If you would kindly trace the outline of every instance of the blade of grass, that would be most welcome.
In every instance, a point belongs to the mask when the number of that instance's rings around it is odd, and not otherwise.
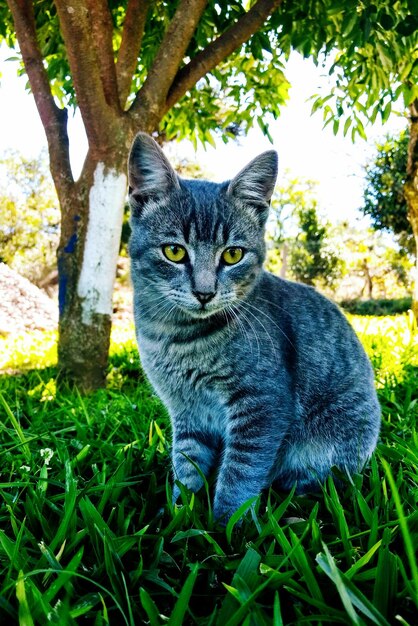
[[[239,521],[245,513],[255,502],[259,496],[253,496],[244,502],[233,514],[230,518],[226,526],[225,532],[228,543],[231,545],[232,532],[235,526]]]
[[[321,568],[334,583],[349,617],[354,625],[361,624],[360,618],[354,609],[354,605],[359,610],[378,626],[390,626],[390,624],[364,595],[359,590],[348,577],[341,572],[336,565],[334,559],[324,542],[323,547],[325,554],[319,554],[316,559]]]
[[[354,565],[349,568],[344,574],[350,579],[364,566],[368,564],[377,550],[379,549],[382,543],[382,540],[379,540],[375,545],[370,548],[370,550],[354,563]]]
[[[173,611],[167,624],[167,626],[182,626],[184,617],[188,608],[189,602],[199,570],[199,565],[197,562],[193,567],[183,586],[175,605]]]
[[[31,457],[31,453],[26,438],[22,429],[18,421],[6,401],[1,392],[0,393],[0,403],[2,404],[7,416],[10,420],[15,431],[22,445],[22,449],[24,453],[26,461],[30,461]]]
[[[160,626],[161,624],[159,617],[159,612],[154,602],[148,593],[145,589],[141,587],[140,590],[140,597],[141,603],[143,608],[146,613],[149,620],[150,626]]]
[[[376,575],[373,593],[373,604],[383,615],[388,616],[388,607],[390,606],[394,593],[396,593],[396,583],[394,586],[394,581],[397,577],[397,565],[396,560],[389,550],[389,546],[392,536],[390,529],[386,528],[383,533],[382,542],[382,547],[379,553],[376,571]]]
[[[34,621],[33,621],[29,606],[26,595],[24,574],[22,570],[19,571],[18,579],[16,585],[16,594],[19,604],[19,626],[34,626]]]
[[[280,605],[280,601],[278,592],[276,590],[274,598],[273,611],[273,626],[283,626],[283,622],[281,612]]]
[[[414,589],[414,601],[418,609],[418,568],[415,551],[412,538],[409,530],[407,520],[404,513],[399,492],[389,465],[385,459],[381,457],[381,462],[390,485],[395,505],[399,520],[399,523],[405,546],[407,556],[410,567],[412,578],[412,582]]]
[[[75,555],[68,564],[65,570],[56,570],[57,578],[49,587],[44,593],[44,599],[48,602],[52,602],[52,601],[60,590],[74,574],[81,562],[84,551],[84,547],[81,547]]]

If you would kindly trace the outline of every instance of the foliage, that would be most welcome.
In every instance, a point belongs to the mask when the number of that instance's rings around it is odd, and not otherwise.
[[[59,236],[59,214],[58,203],[48,169],[46,156],[43,152],[39,157],[29,159],[17,153],[10,153],[0,160],[0,261],[4,262],[35,283],[39,282],[56,264],[55,254]]]
[[[403,131],[398,138],[387,136],[384,141],[376,144],[376,152],[365,168],[366,173],[364,195],[364,203],[360,210],[366,215],[370,216],[374,228],[378,230],[385,230],[395,234],[401,244],[411,252],[414,250],[414,240],[410,223],[407,216],[408,211],[404,193],[404,188],[406,177],[407,156],[409,136],[407,131]]]
[[[253,41],[259,41],[256,33],[248,45],[219,65],[209,76],[197,83],[190,93],[178,103],[167,113],[160,126],[160,132],[168,139],[179,138],[190,138],[196,148],[198,141],[204,144],[208,143],[215,147],[213,130],[226,143],[229,139],[233,139],[239,134],[246,134],[255,122],[272,141],[269,131],[269,122],[279,117],[281,107],[288,99],[289,84],[283,72],[283,63],[280,59],[280,50],[270,43],[267,34],[263,40],[266,48],[253,57]]]
[[[407,107],[418,97],[418,14],[415,0],[398,0],[394,2],[381,0],[374,2],[324,2],[323,9],[329,17],[329,25],[334,37],[332,44],[326,46],[325,51],[330,51],[332,47],[337,50],[333,63],[329,69],[329,75],[334,79],[334,86],[326,93],[313,95],[313,111],[322,110],[325,125],[332,124],[334,133],[338,132],[342,121],[344,136],[350,131],[353,140],[357,135],[366,139],[364,124],[368,122],[374,123],[378,118],[384,123],[399,105]]]
[[[214,144],[213,131],[225,141],[234,137],[237,132],[245,132],[256,123],[268,134],[268,113],[275,119],[280,115],[280,107],[288,98],[289,84],[284,74],[280,48],[276,45],[276,32],[270,19],[261,31],[254,33],[248,41],[193,86],[181,100],[168,110],[160,125],[159,132],[162,137],[168,139],[189,137],[195,144],[199,141]],[[52,93],[62,107],[76,108],[78,103],[73,80],[54,2],[34,2],[38,38],[51,86]],[[149,3],[142,41],[140,58],[134,70],[127,108],[133,103],[135,96],[144,84],[163,39],[166,30],[175,13],[178,2],[161,1]],[[248,3],[239,1],[223,3],[209,1],[186,51],[183,66],[223,33],[248,11]],[[117,60],[122,40],[128,2],[124,0],[108,2],[113,24],[113,48],[115,61]],[[11,17],[4,2],[0,2],[0,16],[2,23],[0,30],[0,40],[3,36],[10,47],[16,48],[17,41]],[[25,69],[22,62],[20,73],[24,75]]]
[[[406,106],[418,96],[418,22],[415,0],[398,0],[394,3],[383,0],[369,2],[324,0],[312,2],[307,7],[305,2],[284,0],[263,27],[234,53],[221,62],[194,86],[181,101],[168,111],[160,127],[161,133],[169,138],[191,136],[194,141],[213,142],[211,130],[219,130],[223,138],[234,137],[238,128],[245,132],[256,121],[264,132],[268,133],[268,113],[275,119],[280,113],[280,106],[287,100],[289,85],[283,73],[285,60],[293,49],[318,62],[332,56],[335,61],[328,71],[336,81],[331,93],[314,95],[314,110],[321,109],[326,123],[333,123],[335,132],[339,129],[340,120],[344,122],[344,134],[365,136],[364,120],[387,120],[396,101],[403,97]],[[54,2],[35,2],[35,16],[39,41],[54,97],[64,106],[76,107],[77,100]],[[135,95],[144,83],[163,38],[164,32],[173,17],[177,3],[161,1],[151,3],[146,19],[141,48],[141,55],[133,76],[128,105],[134,100]],[[205,49],[245,13],[249,3],[239,2],[218,3],[211,0],[207,6],[186,51],[184,64]],[[116,60],[121,44],[127,4],[126,0],[109,2],[113,24],[113,51]],[[10,47],[16,47],[16,38],[10,13],[5,2],[0,2],[0,35]]]
[[[214,525],[205,490],[196,496],[183,492],[183,506],[171,506],[168,455],[169,428],[166,413],[138,371],[139,365],[132,329],[115,334],[108,388],[83,398],[73,389],[57,389],[54,367],[0,379],[0,411],[4,416],[0,439],[1,450],[0,559],[0,616],[3,623],[48,624],[127,624],[223,626],[282,624],[375,624],[387,626],[397,621],[412,626],[417,612],[418,571],[413,547],[417,541],[417,410],[418,336],[412,319],[402,315],[396,318],[353,318],[375,366],[383,417],[382,439],[368,469],[338,494],[331,480],[318,496],[300,497],[271,491],[257,501],[253,517],[246,517],[241,526],[230,524],[226,531]],[[35,342],[38,361],[41,351],[39,337]]]

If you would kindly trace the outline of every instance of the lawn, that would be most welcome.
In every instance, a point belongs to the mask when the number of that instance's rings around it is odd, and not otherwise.
[[[0,378],[0,623],[6,625],[152,625],[251,626],[309,624],[367,624],[412,626],[418,623],[418,570],[416,552],[418,541],[418,437],[416,427],[418,411],[418,334],[410,316],[351,318],[373,362],[383,414],[381,441],[368,469],[338,494],[331,479],[318,496],[304,497],[270,491],[262,496],[240,526],[235,515],[224,530],[214,524],[210,504],[210,486],[196,496],[183,491],[183,506],[172,507],[169,456],[169,425],[165,411],[141,374],[132,329],[115,328],[107,388],[87,397],[56,383],[54,333],[41,333],[0,340],[0,366],[5,372]]]

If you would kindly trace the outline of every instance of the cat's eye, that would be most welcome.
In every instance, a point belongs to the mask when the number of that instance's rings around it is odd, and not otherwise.
[[[232,265],[236,264],[243,258],[244,252],[243,248],[237,247],[230,247],[225,250],[222,254],[222,260],[228,265]]]
[[[177,263],[181,263],[185,261],[187,257],[186,249],[183,246],[176,244],[163,245],[162,250],[167,259],[173,262]]]

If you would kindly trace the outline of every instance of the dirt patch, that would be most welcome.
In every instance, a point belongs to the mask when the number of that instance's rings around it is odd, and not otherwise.
[[[39,288],[4,264],[0,262],[0,335],[6,335],[33,330],[51,330],[57,328],[58,314],[56,303],[52,300]]]
[[[58,322],[57,285],[48,285],[48,293],[50,297],[41,289],[3,263],[0,263],[0,336],[4,336],[36,330],[57,330]],[[118,274],[119,280],[116,284],[113,302],[113,322],[126,324],[133,322],[132,303],[132,288],[127,277],[127,261],[118,263]]]

